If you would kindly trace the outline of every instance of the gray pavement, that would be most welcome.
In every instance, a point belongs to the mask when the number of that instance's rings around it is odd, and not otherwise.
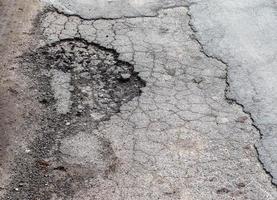
[[[273,176],[273,182],[277,184],[277,98],[277,15],[276,1],[250,0],[243,1],[235,0],[229,0],[225,1],[195,1],[196,3],[191,6],[190,11],[192,18],[192,24],[195,29],[197,37],[203,46],[205,52],[222,60],[228,64],[228,77],[229,87],[228,96],[243,105],[245,111],[250,113],[261,135],[262,139],[257,145],[260,159],[264,165],[265,169]]]
[[[95,19],[100,18],[113,19],[126,17],[130,18],[141,17],[152,17],[157,16],[159,10],[161,9],[174,7],[183,6],[187,4],[185,1],[181,0],[115,0],[80,0],[51,0],[51,4],[55,6],[59,11],[72,15],[76,15],[82,18],[87,19]]]
[[[31,155],[22,155],[16,162],[21,164],[10,185],[13,189],[20,183],[27,183],[16,192],[11,188],[5,198],[10,199],[93,200],[91,199],[120,200],[139,199],[143,200],[166,199],[198,200],[215,199],[234,199],[273,200],[277,199],[277,189],[271,182],[275,172],[274,151],[274,134],[274,70],[276,47],[275,4],[270,1],[261,3],[257,1],[194,1],[188,2],[175,0],[125,1],[72,1],[57,0],[47,2],[56,9],[46,9],[39,19],[38,26],[40,35],[36,49],[26,55],[22,67],[37,84],[38,98],[45,107],[42,129],[38,130],[40,135],[30,146]]]

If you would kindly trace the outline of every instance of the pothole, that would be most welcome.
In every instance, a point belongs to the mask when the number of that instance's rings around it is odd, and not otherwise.
[[[140,94],[140,88],[145,86],[145,83],[139,78],[138,73],[134,72],[133,66],[126,62],[118,60],[118,54],[113,50],[104,48],[97,45],[88,43],[81,39],[76,39],[72,40],[64,40],[41,48],[34,54],[29,57],[29,62],[36,63],[37,70],[41,76],[45,76],[44,80],[50,81],[52,92],[56,101],[56,110],[58,114],[65,114],[69,112],[74,114],[86,112],[87,114],[102,113],[108,115],[119,111],[120,105],[129,101]],[[48,82],[42,81],[42,84],[50,85]]]
[[[125,103],[140,95],[141,89],[146,83],[140,78],[132,65],[118,59],[118,55],[114,50],[105,48],[81,39],[60,40],[61,41],[38,48],[33,52],[24,56],[23,67],[24,72],[33,79],[36,85],[38,100],[43,106],[43,114],[37,119],[41,121],[41,127],[38,131],[38,136],[30,148],[30,152],[18,156],[15,169],[16,173],[10,186],[6,199],[50,199],[52,193],[62,198],[67,198],[74,194],[74,189],[83,185],[85,180],[100,176],[106,177],[113,173],[118,163],[109,140],[103,136],[97,136],[92,134],[94,128],[102,121],[109,120],[112,115],[120,111],[120,106]]]

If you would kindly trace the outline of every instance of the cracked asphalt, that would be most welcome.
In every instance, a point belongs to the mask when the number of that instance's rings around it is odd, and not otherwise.
[[[9,9],[20,10],[24,17],[12,13],[19,22],[8,23],[10,15],[3,15],[5,30],[12,30],[20,22],[26,23],[24,27],[18,26],[17,33],[26,46],[20,47],[18,40],[6,40],[10,34],[2,34],[1,53],[3,64],[0,70],[10,75],[1,79],[1,92],[5,95],[1,98],[0,173],[0,199],[7,200],[126,200],[132,199],[151,200],[204,200],[208,199],[229,200],[277,200],[276,180],[277,176],[276,110],[275,73],[277,46],[276,2],[271,0],[224,0],[143,0],[139,1],[121,0],[61,0],[29,1],[29,7],[22,0],[5,2]],[[5,45],[12,53],[2,50]]]

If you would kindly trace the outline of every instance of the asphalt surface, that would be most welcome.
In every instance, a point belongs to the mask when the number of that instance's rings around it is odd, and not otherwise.
[[[276,85],[277,81],[277,61],[276,57],[277,53],[277,14],[276,1],[235,1],[201,1],[191,7],[192,24],[195,28],[199,40],[208,54],[216,57],[226,62],[228,66],[228,79],[230,86],[229,97],[234,99],[244,106],[244,110],[250,113],[261,135],[261,140],[257,146],[260,158],[265,168],[273,177],[273,182],[277,184],[277,133],[277,109],[276,105],[277,99],[277,89]]]
[[[108,200],[139,199],[143,200],[166,199],[198,200],[215,199],[234,199],[273,200],[277,199],[276,181],[277,157],[275,133],[275,74],[277,42],[276,37],[276,3],[272,1],[223,1],[215,0],[203,1],[155,0],[141,1],[53,0],[39,3],[44,8],[33,21],[31,45],[28,50],[21,50],[21,58],[13,60],[20,66],[16,73],[26,78],[25,95],[30,96],[20,100],[27,113],[30,98],[38,107],[35,113],[22,117],[22,125],[17,128],[25,136],[28,132],[32,132],[31,136],[23,138],[24,148],[15,148],[16,144],[10,143],[5,149],[13,149],[13,154],[5,161],[12,164],[4,168],[3,175],[9,175],[1,185],[1,199],[24,200],[82,200],[103,199]]]

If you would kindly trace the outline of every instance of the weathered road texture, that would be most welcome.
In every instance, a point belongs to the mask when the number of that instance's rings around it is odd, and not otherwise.
[[[35,114],[36,106],[35,102],[32,102],[32,95],[27,86],[28,79],[19,72],[20,66],[17,57],[21,55],[23,50],[29,48],[31,34],[32,22],[38,11],[38,2],[34,0],[0,0],[0,197],[2,197],[10,178],[13,174],[11,169],[14,164],[14,158],[17,153],[25,151],[26,147],[33,136],[31,136],[33,132],[30,127],[34,127],[35,123],[24,124],[25,119],[28,118],[30,123],[32,118],[29,114]]]
[[[254,146],[260,139],[260,133],[253,125],[253,120],[248,112],[244,112],[242,106],[227,97],[229,70],[228,66],[217,58],[208,55],[200,44],[192,27],[190,6],[180,2],[154,1],[147,5],[137,2],[128,13],[128,0],[109,8],[109,13],[96,2],[85,5],[70,1],[54,1],[58,9],[46,11],[39,21],[43,38],[36,49],[25,57],[23,67],[38,85],[38,99],[44,106],[45,115],[38,137],[30,147],[31,153],[20,156],[17,161],[19,167],[5,199],[13,199],[90,200],[94,199],[117,200],[139,199],[143,200],[166,199],[198,200],[215,199],[236,199],[275,200],[277,196],[276,188],[271,184],[271,178],[264,170],[260,163]],[[122,11],[118,8],[121,4],[126,5]],[[139,10],[138,15],[133,10]]]
[[[160,9],[168,8],[185,5],[185,2],[182,0],[146,0],[148,1],[142,0],[118,0],[116,1],[100,0],[51,0],[52,5],[56,8],[61,12],[63,12],[67,14],[74,15],[78,16],[84,19],[95,19],[100,18],[111,19],[115,19],[127,17],[129,18],[144,17],[152,17],[157,16]]]
[[[210,1],[197,1],[191,7],[190,13],[192,17],[192,24],[195,29],[197,37],[203,45],[205,51],[208,54],[226,62],[228,66],[228,81],[230,85],[228,96],[244,106],[245,111],[251,113],[254,122],[262,137],[260,142],[257,146],[259,157],[265,168],[273,177],[273,182],[277,185],[277,86],[276,88],[277,79],[277,2],[269,0],[265,1],[261,0],[245,0],[247,1],[231,0],[224,1],[216,0]]]

